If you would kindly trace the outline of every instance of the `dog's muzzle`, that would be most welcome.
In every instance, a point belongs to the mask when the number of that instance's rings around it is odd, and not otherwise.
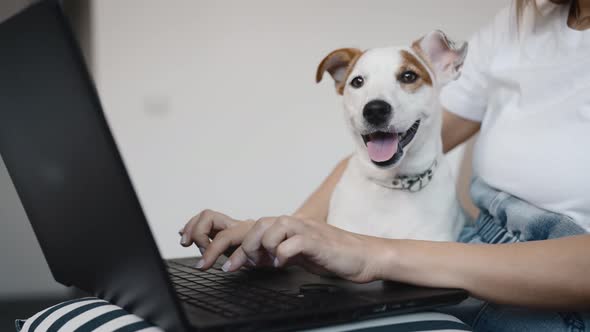
[[[392,108],[390,104],[382,100],[372,100],[365,105],[363,111],[363,116],[366,122],[372,126],[377,127],[382,127],[387,125],[391,118],[392,114]]]
[[[369,157],[374,164],[381,167],[386,167],[396,164],[402,157],[404,153],[404,149],[414,138],[420,126],[420,120],[416,120],[410,128],[406,132],[386,131],[377,131],[369,134],[361,135],[366,146]]]

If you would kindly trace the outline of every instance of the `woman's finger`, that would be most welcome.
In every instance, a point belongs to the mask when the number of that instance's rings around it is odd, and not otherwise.
[[[241,245],[232,254],[227,260],[222,267],[222,270],[226,272],[232,272],[236,271],[242,267],[246,265],[255,266],[256,264],[248,258],[243,249]]]
[[[234,222],[234,220],[228,216],[218,212],[210,210],[204,210],[192,219],[185,228],[181,242],[183,246],[191,246],[193,240],[202,252],[210,245],[210,238],[214,236],[216,232],[228,228],[230,224]]]
[[[215,237],[210,243],[206,250],[203,254],[196,267],[205,270],[210,268],[216,261],[228,248],[232,246],[236,246],[240,244],[241,234],[239,234],[239,229],[234,228],[230,228],[219,232]]]
[[[276,267],[281,267],[285,265],[289,260],[298,255],[304,254],[305,250],[305,243],[304,236],[300,235],[294,235],[281,242],[276,249],[276,255],[273,264]]]
[[[192,238],[202,252],[210,246],[210,239],[216,236],[216,233],[228,228],[231,223],[235,222],[235,220],[224,214],[210,210],[204,210],[200,215],[199,221],[193,226],[191,233]]]
[[[294,236],[297,232],[301,232],[302,225],[300,221],[292,217],[282,216],[277,219],[264,233],[261,240],[261,246],[269,253],[273,256],[273,261],[276,256],[276,251],[278,246],[285,240],[290,237]]]
[[[242,250],[245,254],[254,264],[258,265],[262,260],[261,253],[260,249],[262,249],[261,244],[261,240],[263,236],[267,229],[271,227],[277,218],[271,217],[259,219],[256,223],[247,234],[244,239],[241,245]]]
[[[187,247],[191,245],[192,241],[190,235],[194,224],[197,223],[200,217],[201,213],[199,213],[190,219],[185,225],[179,232],[179,234],[181,237],[180,244],[183,246]]]

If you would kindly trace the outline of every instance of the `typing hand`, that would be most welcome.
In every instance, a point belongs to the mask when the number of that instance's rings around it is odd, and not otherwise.
[[[197,268],[208,269],[213,265],[220,255],[225,254],[228,256],[240,245],[248,232],[256,222],[252,221],[242,221],[234,219],[224,214],[210,210],[204,210],[189,220],[189,222],[178,232],[181,236],[181,245],[188,247],[195,243],[201,252],[202,256],[197,265]]]
[[[242,239],[241,245],[236,249],[223,266],[224,271],[235,271],[247,264],[253,264],[257,266],[267,263],[270,256],[273,266],[280,267],[290,264],[299,264],[311,272],[323,274],[327,272],[352,281],[361,283],[375,280],[380,273],[382,266],[379,262],[383,247],[387,240],[348,232],[322,222],[289,216],[261,218],[256,222]]]

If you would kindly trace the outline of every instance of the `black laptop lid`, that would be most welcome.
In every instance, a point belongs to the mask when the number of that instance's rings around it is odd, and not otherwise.
[[[173,294],[165,269],[141,208],[106,122],[96,93],[76,44],[56,1],[44,1],[31,7],[0,25],[0,153],[10,174],[55,279],[62,284],[75,286],[123,307],[169,331],[180,331],[184,319]]]

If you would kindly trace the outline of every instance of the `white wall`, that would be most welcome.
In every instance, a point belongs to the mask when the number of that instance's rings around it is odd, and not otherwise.
[[[313,82],[316,65],[328,51],[345,46],[373,47],[394,44],[404,44],[432,29],[440,28],[456,39],[465,39],[492,16],[506,1],[444,0],[380,1],[336,0],[312,1],[234,0],[220,1],[103,0],[94,2],[94,72],[105,109],[162,252],[167,257],[193,254],[195,250],[179,248],[177,230],[191,216],[203,208],[215,208],[241,219],[292,212],[340,159],[351,151],[351,144],[341,116],[340,103],[329,80],[318,86]]]

